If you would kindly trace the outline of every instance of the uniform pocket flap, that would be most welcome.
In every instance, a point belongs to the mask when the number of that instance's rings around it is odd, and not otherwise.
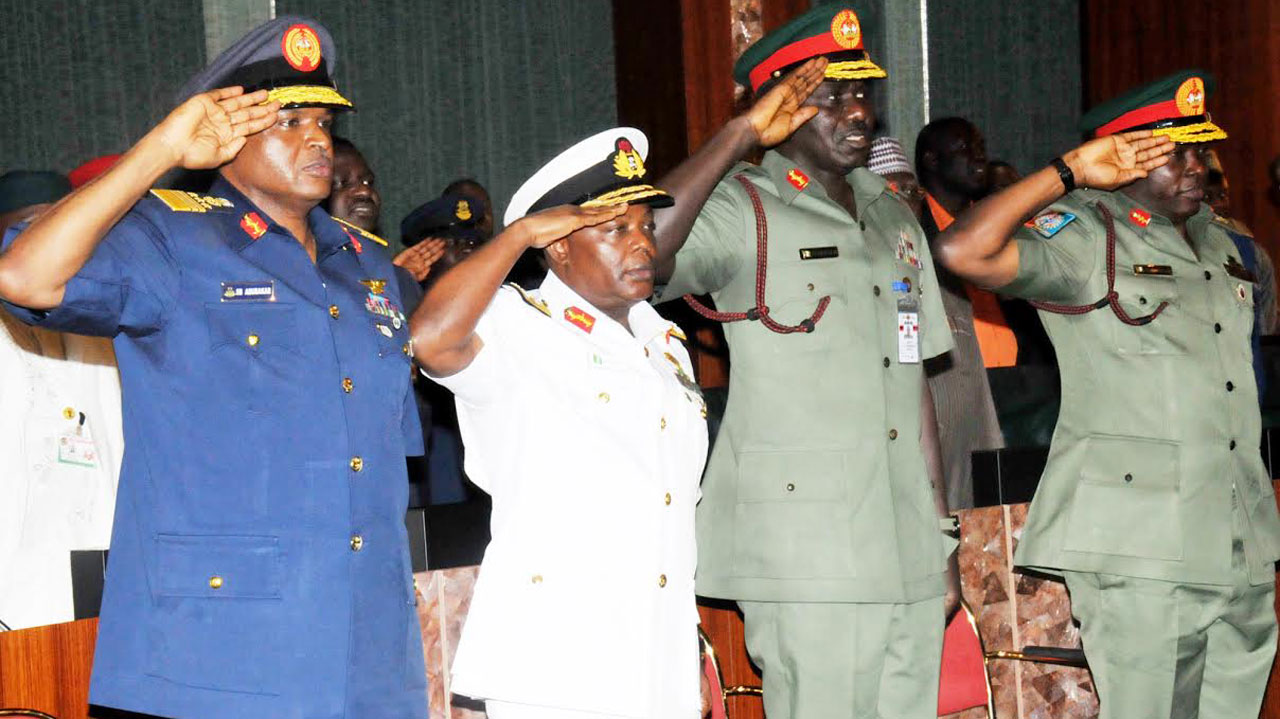
[[[158,595],[174,597],[242,598],[280,598],[280,555],[277,536],[202,536],[163,534],[156,537],[156,559]]]
[[[841,500],[846,496],[848,475],[846,453],[835,451],[814,450],[810,451],[749,451],[738,454],[739,477],[738,502],[806,502]]]
[[[298,335],[295,309],[291,304],[277,303],[256,303],[241,305],[209,304],[206,308],[211,350],[224,346],[240,346],[253,352],[265,352],[274,349],[298,350]]]
[[[1088,438],[1084,463],[1081,469],[1081,481],[1085,483],[1122,486],[1135,490],[1165,490],[1176,491],[1179,483],[1178,478],[1179,445],[1173,442],[1137,437],[1117,437],[1096,435]]]

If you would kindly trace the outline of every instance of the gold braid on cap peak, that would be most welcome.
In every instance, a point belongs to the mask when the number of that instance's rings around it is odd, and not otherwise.
[[[649,185],[633,185],[609,192],[587,201],[579,205],[584,208],[590,208],[601,207],[614,204],[623,204],[655,196],[667,196],[667,192]]]
[[[1184,143],[1207,142],[1228,138],[1227,133],[1221,128],[1210,121],[1175,127],[1157,129],[1153,130],[1153,136],[1167,136],[1176,143]]]
[[[870,60],[863,59],[849,61],[829,62],[825,69],[824,77],[834,79],[844,80],[874,78],[887,78],[887,72]]]
[[[289,86],[269,90],[268,101],[278,101],[282,107],[292,104],[323,104],[353,107],[352,103],[340,94],[334,88],[326,86]]]

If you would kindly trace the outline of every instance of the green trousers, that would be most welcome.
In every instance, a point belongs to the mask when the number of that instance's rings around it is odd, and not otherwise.
[[[937,715],[937,697],[944,627],[943,602],[941,597],[908,604],[738,602],[744,614],[746,647],[750,656],[763,673],[765,715],[770,719],[934,719]]]
[[[1103,574],[1064,572],[1074,615],[1081,627],[1081,636],[1101,705],[1100,719],[1257,719],[1277,644],[1274,581],[1250,585],[1240,539],[1233,544],[1233,584],[1229,586],[1184,584]]]

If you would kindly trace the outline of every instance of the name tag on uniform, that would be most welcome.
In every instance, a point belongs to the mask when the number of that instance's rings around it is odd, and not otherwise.
[[[1224,263],[1224,268],[1230,276],[1252,283],[1257,283],[1257,279],[1256,275],[1234,257],[1228,256],[1228,262]]]
[[[1167,265],[1149,264],[1136,264],[1132,266],[1135,275],[1172,276],[1173,272],[1171,266]]]
[[[799,250],[801,260],[827,259],[838,257],[838,248],[835,246],[804,248]]]
[[[900,364],[914,364],[920,362],[918,305],[914,297],[909,295],[898,299],[897,304],[897,316],[898,360]]]
[[[242,302],[247,301],[274,302],[276,298],[273,279],[268,281],[242,282],[221,282],[221,302]]]

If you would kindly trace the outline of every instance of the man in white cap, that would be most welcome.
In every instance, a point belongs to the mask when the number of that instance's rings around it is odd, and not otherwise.
[[[653,208],[672,205],[670,195],[645,183],[648,141],[638,129],[618,128],[589,137],[555,157],[520,188],[505,215],[506,230],[438,279],[411,320],[415,357],[429,376],[456,393],[469,477],[493,496],[492,532],[453,669],[453,692],[485,700],[491,719],[642,717],[653,719],[692,719],[699,716],[698,618],[694,594],[694,510],[707,448],[706,409],[679,329],[644,301],[654,292]],[[536,293],[500,283],[526,248],[543,248],[550,270]]]

